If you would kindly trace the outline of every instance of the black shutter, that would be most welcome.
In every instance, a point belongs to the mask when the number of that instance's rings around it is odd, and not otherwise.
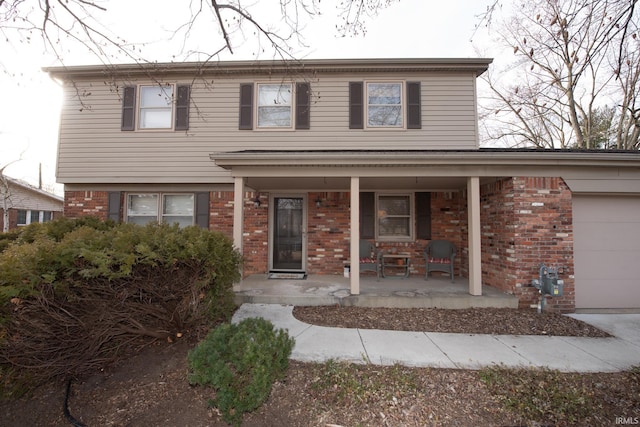
[[[310,104],[311,96],[309,83],[296,83],[296,108],[295,129],[310,129]]]
[[[421,82],[407,82],[406,87],[407,85],[407,129],[421,129]]]
[[[239,130],[249,130],[253,129],[253,86],[252,82],[247,84],[240,84],[240,99],[239,122]]]
[[[209,229],[209,215],[210,211],[209,204],[210,192],[199,192],[194,196],[196,196],[195,215],[195,221],[196,225],[202,228]]]
[[[349,129],[363,129],[364,125],[363,91],[363,82],[349,82]]]
[[[108,219],[112,220],[116,222],[121,222],[121,214],[120,216],[121,208],[121,192],[108,192],[108,200],[107,215]]]
[[[375,193],[371,192],[360,192],[360,239],[375,239]]]
[[[415,192],[416,214],[416,225],[417,239],[430,240],[431,238],[431,203],[430,199],[431,193],[427,192]]]
[[[175,130],[189,130],[189,118],[190,96],[190,86],[186,85],[178,85],[177,88],[176,111],[175,124]]]
[[[122,116],[121,131],[131,131],[135,130],[135,114],[136,92],[136,86],[128,86],[124,87],[123,100],[122,112]]]

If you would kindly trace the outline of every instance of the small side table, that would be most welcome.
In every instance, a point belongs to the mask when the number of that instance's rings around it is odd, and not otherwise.
[[[402,253],[398,254],[383,254],[382,259],[382,263],[381,274],[383,278],[408,278],[410,271],[410,254],[405,254]],[[389,268],[394,268],[400,270],[404,275],[398,275],[386,276],[385,270]]]

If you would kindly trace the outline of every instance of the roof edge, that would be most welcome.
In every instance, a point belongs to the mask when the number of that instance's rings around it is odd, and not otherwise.
[[[70,79],[75,78],[124,75],[129,77],[139,75],[143,76],[154,75],[185,74],[193,75],[250,73],[255,74],[296,73],[321,72],[325,73],[338,72],[376,72],[429,71],[466,71],[473,72],[478,76],[486,71],[493,60],[492,58],[371,58],[369,59],[319,59],[285,60],[220,61],[204,62],[179,62],[157,63],[108,64],[92,65],[46,67],[41,69],[55,78]]]
[[[274,166],[290,163],[297,166],[320,165],[330,165],[339,166],[359,164],[364,165],[457,165],[508,165],[519,166],[543,164],[547,166],[608,166],[640,168],[640,151],[537,150],[517,149],[479,149],[477,150],[430,150],[379,151],[336,150],[278,151],[260,150],[210,153],[210,159],[223,168],[252,165],[259,166]]]

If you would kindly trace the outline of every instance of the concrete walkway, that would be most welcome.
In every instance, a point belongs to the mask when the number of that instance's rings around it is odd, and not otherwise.
[[[369,363],[383,365],[401,364],[406,366],[466,369],[477,369],[492,365],[502,365],[506,367],[543,367],[568,372],[614,372],[640,365],[640,314],[574,314],[570,316],[606,331],[615,336],[611,338],[588,338],[545,336],[524,336],[392,331],[322,327],[303,323],[292,317],[293,306],[273,304],[243,304],[233,317],[233,323],[252,317],[259,317],[269,320],[278,328],[285,329],[296,341],[291,358],[298,361],[323,362],[331,359],[359,363]]]

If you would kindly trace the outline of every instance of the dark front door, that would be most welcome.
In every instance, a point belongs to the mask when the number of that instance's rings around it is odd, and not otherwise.
[[[272,244],[272,256],[271,269],[281,271],[304,271],[305,250],[304,243],[304,197],[274,197],[273,204],[274,208],[272,234],[271,238]]]

